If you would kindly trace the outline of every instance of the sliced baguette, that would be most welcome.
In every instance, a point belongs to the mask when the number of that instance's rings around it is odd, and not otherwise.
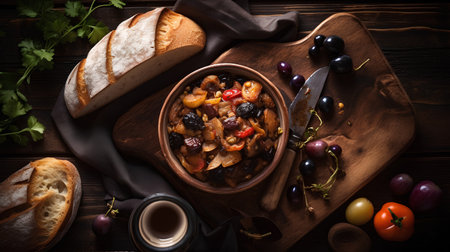
[[[66,105],[72,117],[77,118],[87,114],[101,107],[145,82],[200,51],[204,48],[206,37],[204,31],[194,22],[186,17],[165,8],[157,8],[149,12],[135,15],[119,24],[116,30],[109,33],[91,49],[86,58],[73,69],[66,82],[64,94]]]
[[[0,184],[0,238],[0,251],[39,251],[49,249],[59,241],[67,231],[74,220],[77,212],[81,197],[81,182],[79,174],[74,165],[68,161],[51,158],[45,158],[30,163],[13,174]]]

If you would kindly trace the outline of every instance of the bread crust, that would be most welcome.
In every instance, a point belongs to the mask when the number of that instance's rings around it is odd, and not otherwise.
[[[75,166],[69,161],[52,158],[45,158],[30,163],[13,174],[0,184],[0,189],[11,194],[9,196],[4,193],[0,193],[0,204],[2,207],[0,213],[0,247],[4,251],[34,251],[47,250],[57,243],[67,231],[74,220],[78,209],[81,197],[81,180],[78,172]],[[17,186],[21,186],[22,190],[13,191]]]
[[[89,113],[108,103],[148,80],[159,74],[203,49],[206,41],[206,36],[202,28],[188,18],[165,8],[157,8],[146,13],[132,16],[118,25],[117,29],[111,32],[91,49],[86,60],[85,68],[80,63],[76,72],[85,79],[74,78],[70,75],[66,82],[65,101],[68,109],[73,118],[77,118]],[[85,96],[72,88],[84,80],[87,87],[89,101],[85,104]],[[168,53],[175,50],[177,53]],[[72,92],[77,92],[76,96]]]

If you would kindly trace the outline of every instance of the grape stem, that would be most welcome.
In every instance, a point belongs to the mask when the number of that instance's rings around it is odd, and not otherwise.
[[[319,130],[323,123],[322,119],[314,109],[311,109],[310,112],[313,115],[319,120],[319,124],[316,128],[312,127],[309,127],[304,134],[304,137],[306,137],[306,140],[304,141],[299,141],[296,143],[296,147],[300,148],[298,149],[303,149],[307,143],[314,139],[317,134],[318,130]]]
[[[303,192],[304,199],[306,208],[309,213],[313,213],[314,212],[314,208],[310,205],[306,194],[306,189],[302,175],[298,175],[297,178],[297,182],[300,183],[301,183]]]
[[[311,189],[309,190],[319,192],[321,193],[323,198],[325,199],[329,199],[329,192],[334,184],[336,180],[337,175],[339,171],[339,165],[338,158],[331,150],[327,150],[327,152],[333,159],[336,167],[331,175],[328,179],[324,184],[311,184],[311,186],[307,186],[306,189]]]
[[[112,217],[115,217],[119,212],[119,210],[117,209],[113,209],[115,200],[115,199],[114,195],[111,203],[107,203],[108,210],[107,211],[105,214],[105,218],[106,217],[109,215],[107,214],[111,214]]]
[[[370,58],[367,59],[357,67],[353,69],[355,70],[353,71],[358,71],[360,69],[366,64],[370,61]]]
[[[248,231],[241,229],[240,228],[240,232],[248,237],[252,238],[256,240],[262,239],[271,235],[272,235],[272,232],[268,232],[263,234],[252,233]]]

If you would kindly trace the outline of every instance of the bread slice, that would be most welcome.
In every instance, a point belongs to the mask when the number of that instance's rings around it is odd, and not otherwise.
[[[77,170],[73,164],[68,161],[51,158],[45,158],[30,163],[12,175],[0,184],[0,238],[0,248],[4,251],[37,251],[48,249],[58,242],[68,230],[75,218],[81,197],[81,181]]]
[[[85,61],[80,62],[72,71],[67,80],[64,94],[67,107],[72,117],[77,118],[89,113],[101,107],[145,82],[200,51],[204,48],[206,39],[204,31],[196,23],[184,16],[165,8],[157,8],[146,13],[133,16],[119,24],[117,28],[109,33],[90,50]]]

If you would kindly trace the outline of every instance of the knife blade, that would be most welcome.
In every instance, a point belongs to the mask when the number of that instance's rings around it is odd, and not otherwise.
[[[265,193],[262,198],[261,203],[261,207],[267,211],[273,211],[277,206],[282,192],[285,185],[292,166],[299,150],[296,145],[300,140],[309,123],[312,114],[310,109],[314,109],[316,105],[325,84],[329,71],[329,65],[318,69],[307,79],[305,83],[298,92],[289,107],[289,126],[290,128],[288,144],[285,152],[269,183]]]

